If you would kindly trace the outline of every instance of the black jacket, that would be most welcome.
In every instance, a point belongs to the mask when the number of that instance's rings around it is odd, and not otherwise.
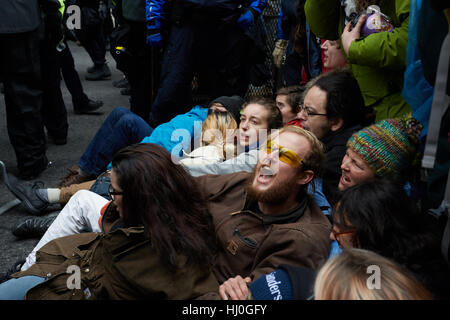
[[[338,189],[337,188],[342,172],[340,167],[347,148],[346,144],[351,135],[362,128],[361,126],[357,125],[352,127],[341,129],[336,132],[331,132],[328,134],[321,140],[324,145],[325,149],[326,163],[323,178],[323,192],[330,204],[333,206],[339,195]]]
[[[0,34],[10,34],[28,32],[36,29],[40,25],[41,19],[41,8],[47,14],[51,12],[56,14],[58,11],[61,5],[59,0],[0,0]]]
[[[122,10],[123,18],[124,18],[131,21],[138,22],[142,22],[142,23],[146,22],[146,1],[144,0],[122,0]]]

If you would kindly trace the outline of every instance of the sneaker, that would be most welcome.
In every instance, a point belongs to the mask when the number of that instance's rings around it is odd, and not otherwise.
[[[62,179],[62,180],[58,186],[59,187],[67,187],[73,184],[78,184],[89,181],[96,178],[89,176],[80,175],[78,169],[80,168],[76,165],[75,165],[68,169],[69,172]]]
[[[87,74],[85,77],[86,80],[91,81],[106,80],[110,79],[111,75],[110,69],[109,68],[107,64],[105,63],[104,65],[100,66],[95,66],[93,72]]]
[[[28,183],[21,183],[13,174],[8,174],[8,182],[7,187],[16,197],[22,201],[28,211],[33,214],[38,214],[47,208],[49,204],[48,200],[44,199],[38,192],[38,189],[43,189],[45,185],[41,182],[36,182],[32,184]]]
[[[15,236],[21,238],[41,238],[56,218],[56,216],[52,216],[50,217],[30,217],[26,218],[22,221],[17,224],[12,231]]]
[[[89,99],[88,98],[88,102],[84,105],[74,105],[74,113],[77,114],[90,114],[98,109],[103,106],[103,102],[101,101],[96,101]]]

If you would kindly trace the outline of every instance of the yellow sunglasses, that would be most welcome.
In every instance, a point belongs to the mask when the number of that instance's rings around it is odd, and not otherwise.
[[[278,150],[278,152],[279,160],[291,166],[292,167],[298,167],[302,163],[302,159],[293,151],[287,148],[280,146],[276,144],[271,140],[267,140],[267,144],[266,149],[267,154],[270,154],[276,150]]]

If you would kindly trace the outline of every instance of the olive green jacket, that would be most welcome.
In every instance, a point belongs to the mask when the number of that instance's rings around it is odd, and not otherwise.
[[[381,0],[379,4],[381,11],[389,16],[395,28],[392,32],[383,32],[372,34],[366,37],[355,40],[350,46],[346,59],[360,87],[366,106],[373,108],[376,114],[376,121],[401,116],[412,111],[401,95],[406,59],[406,51],[408,39],[409,10],[410,0]],[[307,0],[305,4],[305,11],[307,20],[313,33],[323,39],[334,40],[340,38],[344,27],[343,23],[345,14],[340,5],[341,0]]]
[[[168,271],[163,265],[151,242],[145,234],[143,227],[117,228],[119,221],[117,212],[112,204],[107,209],[102,219],[102,232],[77,234],[53,240],[40,249],[36,254],[37,262],[26,271],[13,274],[15,278],[27,275],[35,275],[47,278],[44,282],[29,290],[24,298],[29,299],[45,300],[74,299],[174,299],[181,300],[198,298],[206,294],[218,292],[218,283],[210,269],[202,269],[186,264],[186,257],[179,255],[179,269],[174,273]],[[77,289],[77,271],[80,285]]]

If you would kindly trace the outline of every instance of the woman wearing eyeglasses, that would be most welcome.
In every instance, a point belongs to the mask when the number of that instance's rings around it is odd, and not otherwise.
[[[433,217],[421,213],[405,192],[402,185],[386,179],[375,179],[357,185],[346,190],[333,213],[333,227],[329,238],[337,241],[344,252],[330,259],[318,273],[316,280],[315,299],[354,299],[355,295],[337,292],[353,287],[357,290],[352,279],[358,276],[357,270],[363,270],[366,275],[365,281],[359,288],[363,287],[371,275],[366,269],[367,265],[362,258],[348,252],[354,248],[367,250],[390,260],[408,271],[431,293],[434,299],[448,299],[450,295],[450,276],[448,267],[440,254],[440,232]],[[313,270],[285,265],[281,265],[273,272],[252,283],[249,289],[254,299],[271,299],[275,296],[266,294],[268,284],[277,282],[283,299],[312,299],[315,274]],[[389,294],[383,297],[384,292],[380,294],[359,296],[368,299],[389,299]],[[381,267],[381,279],[388,277],[390,271]],[[391,299],[399,299],[406,296],[402,294],[392,294]],[[428,295],[419,295],[420,300]],[[341,268],[348,268],[345,273]],[[376,264],[374,259],[367,256]]]
[[[450,286],[450,275],[447,267],[440,253],[440,246],[441,232],[437,226],[436,221],[432,217],[419,212],[418,208],[404,190],[403,185],[389,180],[379,178],[367,181],[347,189],[333,212],[333,228],[329,239],[336,240],[341,248],[359,248],[373,251],[385,257],[389,258],[408,269],[431,291],[435,298],[449,298]]]
[[[193,180],[182,167],[173,163],[168,152],[156,144],[138,144],[123,149],[113,158],[109,194],[113,200],[109,202],[92,192],[82,191],[75,194],[56,219],[32,254],[38,259],[30,266],[33,258],[29,257],[26,264],[14,278],[0,285],[0,299],[22,299],[25,294],[28,299],[192,299],[207,293],[218,291],[218,283],[211,270],[216,250],[216,239],[212,219],[208,211],[206,201]],[[55,228],[64,236],[48,242]],[[69,227],[59,222],[68,218],[77,221]],[[71,230],[82,225],[86,230]]]

